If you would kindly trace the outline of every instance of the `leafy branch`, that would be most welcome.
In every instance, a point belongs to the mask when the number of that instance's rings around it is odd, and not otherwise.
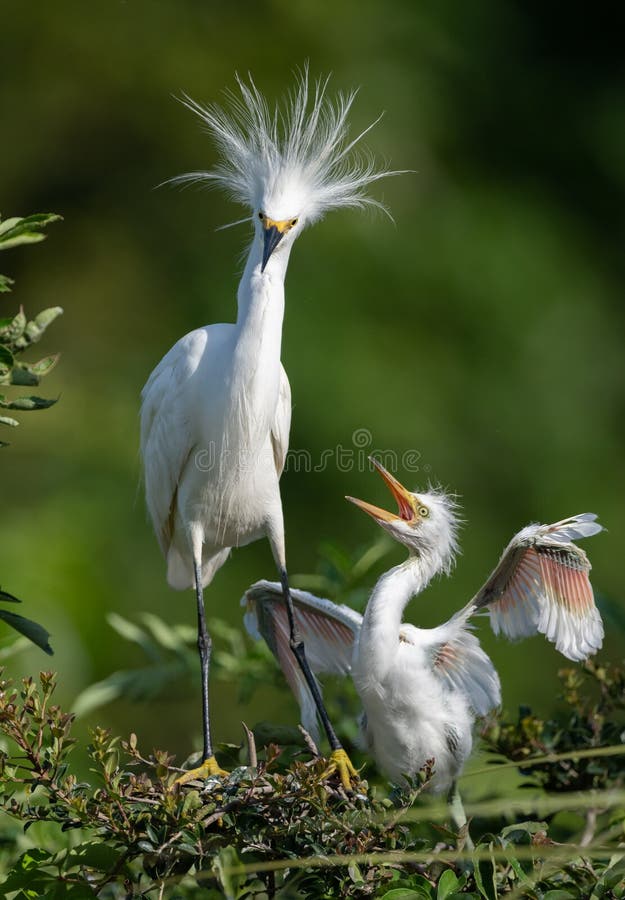
[[[52,370],[58,361],[58,355],[47,356],[34,363],[22,362],[21,354],[40,340],[48,327],[63,312],[59,306],[46,309],[28,321],[21,306],[14,316],[0,318],[0,386],[10,386],[29,387],[38,386],[42,378]],[[23,218],[10,218],[0,222],[0,251],[20,245],[34,243],[45,239],[43,229],[62,217],[52,214],[37,214]],[[33,395],[10,398],[0,393],[0,409],[15,411],[29,411],[48,408],[57,401]],[[10,291],[13,280],[0,273],[0,292]],[[15,428],[19,423],[13,416],[0,415],[0,424]],[[6,446],[6,442],[0,442],[0,446]]]
[[[43,377],[53,369],[58,359],[58,355],[45,357],[34,363],[26,363],[21,360],[21,354],[40,340],[47,328],[63,312],[59,306],[46,309],[28,321],[21,306],[16,316],[0,317],[0,386],[37,386]],[[44,239],[43,229],[48,225],[61,219],[57,214],[36,214],[24,218],[16,217],[0,221],[0,251],[24,244],[36,243]],[[6,609],[0,608],[0,618],[51,656],[52,651],[47,630],[37,623]],[[11,398],[0,392],[0,410],[29,411],[48,408],[56,403],[56,399],[47,399],[34,395],[25,395]],[[0,425],[17,428],[19,421],[11,416],[0,414]],[[0,273],[0,292],[11,291],[12,279]],[[21,603],[19,599],[7,592],[0,590],[0,602]],[[0,448],[8,445],[0,440]]]

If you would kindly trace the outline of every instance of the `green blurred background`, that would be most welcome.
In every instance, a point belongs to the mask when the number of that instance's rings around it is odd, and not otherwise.
[[[623,654],[622,591],[624,365],[622,304],[625,173],[624,67],[620,32],[615,23],[532,2],[317,2],[69,2],[58,4],[5,4],[0,39],[0,205],[4,216],[53,211],[65,216],[43,244],[2,254],[1,269],[16,279],[15,292],[2,299],[2,314],[60,304],[66,313],[47,333],[42,353],[60,349],[63,358],[42,392],[62,395],[55,408],[22,418],[1,458],[0,574],[2,585],[25,600],[24,610],[52,631],[62,701],[69,704],[85,686],[117,669],[145,662],[105,622],[109,610],[133,619],[147,609],[172,622],[194,623],[194,597],[167,588],[165,568],[144,513],[138,454],[138,395],[148,373],[175,340],[200,324],[232,320],[246,228],[214,231],[241,214],[221,193],[154,187],[173,175],[214,164],[215,151],[193,117],[172,97],[185,91],[201,102],[219,101],[237,71],[251,73],[272,102],[293,84],[293,69],[308,59],[313,77],[331,71],[333,90],[361,87],[351,119],[356,130],[386,111],[366,142],[378,158],[395,168],[417,170],[373,187],[396,220],[350,210],[333,214],[302,237],[291,258],[282,356],[294,391],[291,447],[310,451],[314,460],[328,447],[353,448],[354,431],[367,429],[374,449],[418,450],[420,472],[397,471],[413,485],[438,481],[461,494],[466,518],[462,555],[453,578],[440,581],[410,610],[411,619],[428,625],[444,620],[480,586],[510,536],[523,525],[594,509],[609,531],[587,543],[608,624],[605,658]],[[343,500],[345,492],[386,503],[383,485],[368,471],[341,472],[334,463],[321,472],[288,472],[282,480],[291,572],[313,572],[323,539],[353,550],[374,538],[375,525]],[[98,711],[91,719],[184,756],[199,740],[199,684],[192,693],[138,705],[122,701]],[[555,708],[561,659],[541,638],[513,646],[493,638],[485,622],[479,633],[501,673],[506,707],[527,701],[545,715]],[[208,612],[240,624],[239,598],[250,581],[275,574],[267,543],[263,541],[235,553],[207,593]],[[235,684],[214,689],[214,731],[218,740],[240,740],[240,718],[296,722],[295,706],[285,691],[263,690],[247,707],[237,705]],[[34,648],[9,662],[16,676],[49,664]]]

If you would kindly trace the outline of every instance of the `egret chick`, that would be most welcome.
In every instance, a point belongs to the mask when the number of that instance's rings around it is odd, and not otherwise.
[[[195,588],[202,681],[203,735],[202,765],[181,780],[222,773],[214,755],[210,726],[208,683],[212,641],[206,627],[203,592],[233,548],[267,536],[278,569],[290,624],[289,645],[312,695],[344,784],[355,773],[329,721],[306,658],[303,640],[293,618],[286,564],[284,528],[279,482],[287,454],[291,412],[290,384],[280,361],[285,277],[292,245],[303,230],[331,209],[382,205],[365,194],[368,186],[390,172],[378,170],[370,158],[357,155],[354,148],[369,128],[353,139],[348,138],[348,116],[355,94],[328,99],[326,79],[310,89],[305,70],[283,108],[272,111],[253,83],[238,80],[239,95],[229,94],[230,109],[201,105],[186,97],[183,103],[200,118],[218,148],[220,160],[212,170],[181,176],[177,182],[199,182],[221,187],[246,208],[253,233],[237,296],[237,323],[202,326],[180,339],[155,368],[142,391],[141,440],[147,508],[167,565],[168,584],[177,589]]]
[[[373,590],[363,616],[345,606],[340,606],[302,591],[292,591],[298,624],[305,640],[313,672],[351,675],[363,705],[361,727],[364,743],[382,771],[395,783],[415,775],[428,759],[435,758],[432,792],[449,792],[453,818],[459,826],[466,821],[454,785],[472,750],[474,720],[501,705],[500,681],[492,662],[482,649],[469,621],[475,612],[488,609],[493,630],[513,640],[542,632],[565,657],[578,662],[595,653],[602,645],[603,627],[588,576],[591,567],[586,554],[573,541],[602,531],[594,514],[581,514],[550,525],[528,525],[512,538],[495,569],[475,597],[446,623],[428,630],[403,622],[403,612],[412,597],[420,594],[436,574],[450,571],[457,548],[458,517],[453,499],[441,491],[411,493],[378,462],[372,460],[398,503],[397,514],[354,498],[348,497],[409,550],[408,559],[381,576]],[[255,637],[262,636],[275,654],[298,701],[304,726],[316,733],[315,709],[305,684],[286,653],[285,613],[278,584],[258,582],[244,595],[246,629]]]

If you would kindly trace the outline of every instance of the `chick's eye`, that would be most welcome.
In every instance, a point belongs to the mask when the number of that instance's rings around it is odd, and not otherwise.
[[[418,511],[421,518],[427,518],[429,515],[429,510],[426,506],[421,506]]]
[[[261,221],[264,219],[264,213],[260,211],[259,210],[258,217]]]

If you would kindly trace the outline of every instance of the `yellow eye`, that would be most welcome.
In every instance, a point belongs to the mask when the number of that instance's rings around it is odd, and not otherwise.
[[[421,518],[426,518],[429,516],[430,512],[428,508],[424,506],[420,506],[418,510],[418,513]]]

